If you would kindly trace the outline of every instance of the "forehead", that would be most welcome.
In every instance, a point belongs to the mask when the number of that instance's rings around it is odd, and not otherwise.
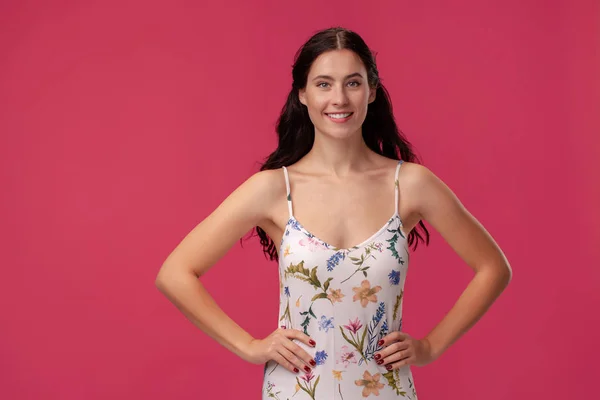
[[[327,75],[341,79],[347,75],[355,72],[359,72],[364,76],[366,76],[366,69],[359,56],[352,51],[345,49],[340,50],[334,50],[323,53],[316,58],[311,67],[309,73],[309,78],[318,75]]]

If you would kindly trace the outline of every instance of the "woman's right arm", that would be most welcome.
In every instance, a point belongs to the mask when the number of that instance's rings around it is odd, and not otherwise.
[[[297,339],[311,346],[310,338],[297,330],[277,330],[263,340],[256,340],[223,312],[206,290],[198,278],[204,274],[236,243],[250,230],[256,226],[264,226],[272,220],[271,212],[278,201],[285,201],[285,184],[279,170],[258,172],[242,184],[184,238],[163,263],[156,278],[156,286],[192,323],[223,346],[245,360],[258,364],[273,359],[294,372],[295,365],[303,370],[305,365],[311,363],[312,357],[290,340]]]

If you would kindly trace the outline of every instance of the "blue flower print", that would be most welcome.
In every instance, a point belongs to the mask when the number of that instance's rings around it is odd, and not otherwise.
[[[325,363],[326,359],[328,356],[328,354],[324,350],[322,351],[317,351],[315,355],[314,359],[317,365],[322,365]]]
[[[295,219],[290,219],[289,223],[292,229],[299,231],[301,231],[301,228],[298,222],[299,221],[293,220]]]
[[[286,286],[285,285],[284,292],[287,297],[290,297],[290,293],[289,288],[290,287]]]
[[[338,251],[327,260],[327,270],[330,272],[338,265],[340,261],[345,259],[345,255],[343,251]]]
[[[333,320],[334,318],[332,317],[328,319],[325,315],[322,315],[320,321],[318,322],[319,328],[319,330],[323,330],[327,333],[329,329],[334,328]]]
[[[400,281],[400,272],[395,270],[392,270],[388,276],[391,284],[396,285],[398,285]]]

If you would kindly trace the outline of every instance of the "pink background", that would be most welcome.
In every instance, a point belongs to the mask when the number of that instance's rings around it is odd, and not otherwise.
[[[515,270],[512,283],[486,316],[434,364],[412,370],[420,399],[538,399],[591,398],[597,391],[600,285],[599,255],[600,7],[598,1],[396,1],[392,2],[306,1],[151,2],[145,1],[14,1],[0,3],[0,132],[2,269],[0,283],[0,399],[259,399],[263,366],[244,363],[194,327],[155,289],[154,278],[163,261],[180,240],[250,174],[275,146],[274,124],[291,85],[291,66],[296,49],[316,30],[338,24],[357,31],[378,54],[379,71],[392,96],[397,121],[429,168],[445,181],[498,241]],[[255,239],[234,248],[203,280],[222,308],[255,337],[264,337],[277,327],[277,264],[265,261]],[[406,288],[405,330],[416,337],[426,334],[450,308],[473,274],[435,232],[430,246],[414,253]]]

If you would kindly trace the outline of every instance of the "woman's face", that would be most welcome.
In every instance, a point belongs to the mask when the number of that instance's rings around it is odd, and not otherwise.
[[[349,50],[344,49],[329,51],[321,54],[313,63],[309,72],[306,87],[299,91],[300,102],[306,106],[311,120],[315,127],[316,133],[338,138],[345,138],[362,132],[361,128],[366,116],[368,104],[375,100],[375,90],[368,87],[366,68],[357,54]]]

